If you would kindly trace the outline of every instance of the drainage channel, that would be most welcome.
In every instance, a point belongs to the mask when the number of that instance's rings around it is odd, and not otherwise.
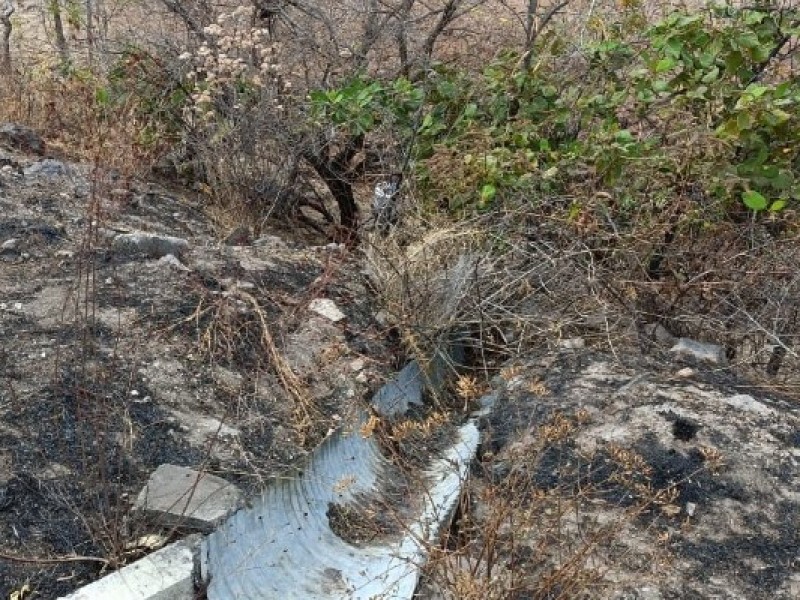
[[[209,600],[310,599],[410,599],[416,589],[429,548],[436,544],[439,534],[448,527],[479,444],[478,418],[490,411],[491,401],[485,401],[481,410],[456,429],[446,449],[414,475],[415,485],[394,515],[394,531],[357,543],[341,533],[346,524],[332,527],[332,507],[345,507],[356,522],[375,510],[373,499],[398,486],[398,469],[382,450],[379,438],[364,434],[371,417],[365,412],[351,425],[340,428],[315,450],[302,474],[271,484],[261,496],[234,514],[199,543],[177,543],[182,562],[192,555],[192,570]],[[372,397],[372,411],[381,418],[394,419],[404,415],[412,405],[423,406],[425,390],[442,393],[455,365],[463,362],[463,352],[457,347],[437,353],[424,370],[413,360]],[[105,578],[69,596],[69,600],[104,598],[146,598],[154,600],[187,600],[196,596],[194,591],[186,595],[186,585],[198,583],[190,581],[132,595],[108,585],[93,594],[91,588],[104,584]],[[147,567],[154,561],[146,557],[122,570],[135,577],[137,565]]]

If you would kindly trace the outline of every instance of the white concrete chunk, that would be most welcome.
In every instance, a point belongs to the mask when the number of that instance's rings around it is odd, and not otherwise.
[[[139,494],[134,507],[158,519],[161,524],[168,527],[177,526],[209,532],[238,507],[241,500],[241,492],[233,485],[221,478],[184,467],[165,464],[160,466],[151,475],[148,482]]]
[[[193,574],[194,568],[194,549],[200,542],[199,535],[191,537],[172,544],[62,598],[62,600],[191,600],[195,597]]]
[[[316,298],[310,302],[309,307],[310,310],[326,318],[335,323],[346,318],[346,316],[337,306],[332,300],[324,298]]]

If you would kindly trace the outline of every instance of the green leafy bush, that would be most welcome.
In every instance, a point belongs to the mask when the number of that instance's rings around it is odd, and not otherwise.
[[[738,10],[727,7],[704,13],[676,12],[642,33],[622,31],[588,47],[577,57],[567,44],[554,44],[552,35],[538,50],[541,58],[525,71],[519,56],[505,53],[477,75],[441,66],[416,83],[403,79],[388,83],[359,79],[339,89],[312,94],[316,115],[360,134],[391,131],[401,144],[408,144],[416,168],[419,196],[432,207],[441,207],[460,214],[487,210],[502,202],[545,201],[562,192],[577,198],[571,208],[602,192],[619,221],[658,213],[688,188],[700,189],[705,200],[691,215],[708,221],[746,210],[778,212],[797,205],[800,200],[800,129],[799,125],[800,81],[786,58],[790,40],[800,32],[800,11],[756,7]]]

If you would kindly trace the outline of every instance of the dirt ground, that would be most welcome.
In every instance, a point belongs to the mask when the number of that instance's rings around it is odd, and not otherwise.
[[[395,348],[372,314],[369,293],[355,259],[341,246],[310,246],[269,234],[240,247],[223,244],[193,199],[148,184],[123,182],[112,173],[92,173],[88,167],[3,152],[0,184],[0,386],[0,597],[29,586],[39,598],[55,598],[142,554],[136,540],[154,532],[171,538],[180,533],[145,522],[131,513],[132,500],[155,467],[167,462],[217,473],[251,493],[298,462],[377,387],[396,364]],[[181,257],[163,259],[115,251],[110,243],[115,234],[139,230],[185,238],[191,246]],[[314,298],[329,298],[347,317],[336,324],[308,309]]]

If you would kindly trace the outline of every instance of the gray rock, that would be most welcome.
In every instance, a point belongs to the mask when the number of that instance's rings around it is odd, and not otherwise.
[[[671,346],[675,344],[676,339],[664,326],[659,323],[649,323],[643,326],[644,335],[649,339],[657,342],[665,346]]]
[[[3,242],[0,246],[0,253],[9,253],[16,252],[19,246],[19,239],[15,238],[11,238]]]
[[[69,169],[63,162],[49,158],[32,164],[24,169],[24,175],[27,177],[35,177],[39,176],[48,177],[59,177],[69,175]]]
[[[253,242],[253,245],[259,247],[264,247],[266,246],[284,249],[288,248],[286,242],[281,238],[277,236],[269,235],[262,235]]]
[[[670,351],[678,357],[685,358],[690,358],[715,365],[723,365],[727,362],[724,348],[718,345],[709,343],[695,341],[688,338],[680,338]]]
[[[4,123],[0,125],[0,143],[10,148],[39,155],[44,155],[45,151],[45,144],[41,137],[32,128],[22,125],[14,123]]]
[[[138,495],[134,508],[156,519],[165,527],[179,527],[193,529],[203,532],[210,532],[217,525],[239,507],[242,497],[240,490],[222,478],[183,467],[163,463],[152,473],[147,483]]]
[[[141,232],[118,234],[113,238],[112,245],[113,250],[120,254],[142,254],[152,258],[161,258],[170,255],[179,257],[190,248],[188,241],[182,238]]]
[[[241,225],[236,227],[226,235],[222,242],[226,245],[235,246],[241,246],[248,245],[251,241],[252,234],[250,230],[247,226]]]
[[[175,255],[171,254],[167,254],[159,259],[159,263],[163,264],[184,272],[189,272],[192,270],[182,263]]]

